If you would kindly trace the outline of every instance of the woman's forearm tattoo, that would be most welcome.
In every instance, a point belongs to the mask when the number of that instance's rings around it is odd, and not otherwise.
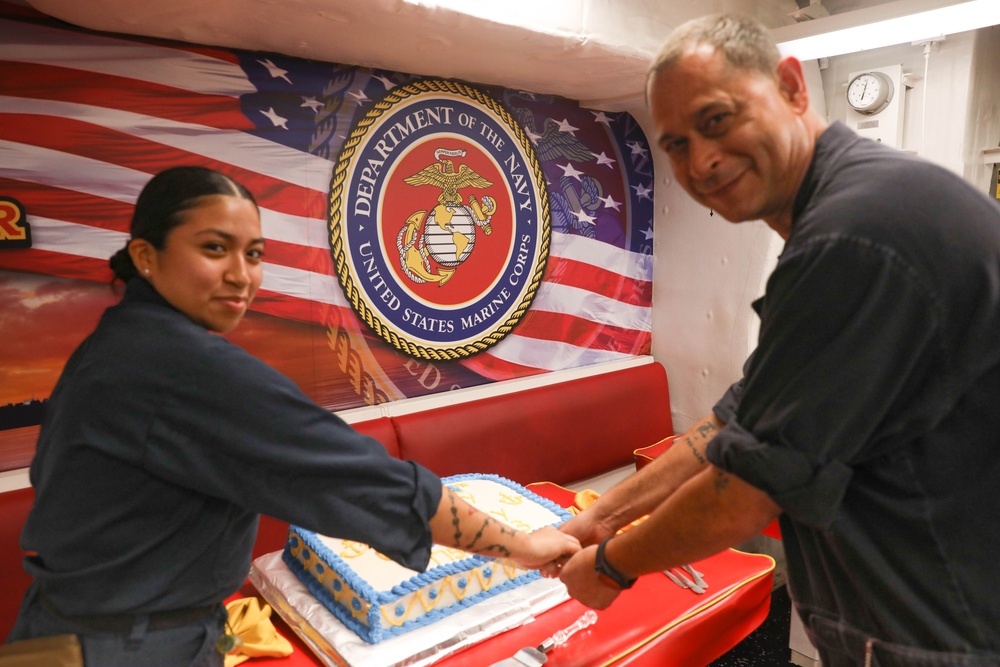
[[[511,555],[509,548],[503,544],[499,543],[496,543],[485,546],[479,553],[487,555],[497,554],[502,557],[509,558]],[[498,522],[498,528],[501,535],[510,535],[511,537],[515,536],[517,531]],[[487,518],[487,522],[491,521]]]
[[[490,517],[484,515],[482,524],[469,543],[463,546],[461,540],[463,535],[456,494],[451,489],[447,489],[448,499],[450,506],[451,522],[454,528],[453,541],[453,546],[474,553],[478,553],[486,555],[497,554],[503,557],[509,557],[511,553],[508,547],[499,543],[492,544],[476,549],[477,544],[490,524],[495,522]],[[513,537],[518,532],[496,521],[500,536],[509,535]],[[470,506],[468,511],[470,515],[475,514],[476,510]]]
[[[479,540],[482,536],[484,531],[491,521],[490,517],[485,517],[482,525],[476,534],[470,542],[462,548],[467,551],[472,551]]]
[[[449,504],[450,502],[450,511],[452,518],[452,524],[454,528],[453,546],[458,546],[462,535],[456,500],[456,496],[451,489],[447,489]]]

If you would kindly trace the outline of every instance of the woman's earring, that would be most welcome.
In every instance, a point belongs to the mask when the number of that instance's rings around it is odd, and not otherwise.
[[[149,269],[147,268],[144,269],[144,274],[147,275],[149,274]]]

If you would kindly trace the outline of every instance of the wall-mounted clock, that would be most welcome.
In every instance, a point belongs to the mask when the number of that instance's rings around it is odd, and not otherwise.
[[[867,115],[875,114],[886,108],[892,99],[894,92],[894,87],[891,79],[881,72],[871,71],[857,74],[853,77],[848,86],[846,94],[847,100],[850,106],[859,113]]]

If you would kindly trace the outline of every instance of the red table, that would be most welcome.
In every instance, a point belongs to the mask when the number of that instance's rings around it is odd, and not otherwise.
[[[694,564],[709,585],[702,596],[676,586],[663,574],[642,576],[633,588],[623,592],[610,608],[598,612],[597,622],[548,654],[547,667],[594,667],[606,665],[637,667],[695,667],[708,664],[729,650],[763,622],[769,610],[774,562],[771,557],[728,550]],[[435,663],[435,667],[484,667],[512,655],[521,648],[538,645],[541,641],[575,621],[588,609],[574,600],[569,600],[538,616],[535,621],[498,635]],[[311,651],[277,614],[271,616],[279,631],[292,642],[296,650],[290,657],[279,659],[255,658],[245,665],[285,667],[323,667]],[[530,486],[531,490],[566,507],[572,506],[574,493],[556,485],[544,483]],[[256,595],[255,589],[248,583],[235,597]]]

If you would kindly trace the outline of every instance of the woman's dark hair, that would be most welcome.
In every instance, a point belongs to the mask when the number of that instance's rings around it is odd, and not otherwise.
[[[142,190],[136,202],[130,228],[130,239],[144,239],[159,251],[164,248],[168,233],[183,221],[183,213],[197,205],[200,198],[213,195],[227,195],[246,199],[257,205],[252,195],[246,188],[229,177],[217,171],[202,167],[182,166],[168,169],[154,176]],[[125,245],[110,258],[109,263],[116,279],[126,282],[139,274]]]

